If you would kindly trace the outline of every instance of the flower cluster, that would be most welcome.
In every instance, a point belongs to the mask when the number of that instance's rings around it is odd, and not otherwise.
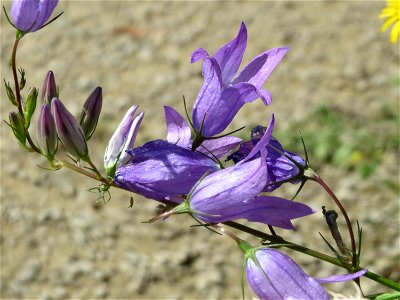
[[[29,128],[39,94],[37,89],[31,89],[24,101],[20,94],[25,81],[23,71],[20,83],[16,82],[17,93],[6,83],[7,96],[18,111],[9,114],[9,125],[20,144],[29,150],[44,155],[54,168],[65,166],[101,181],[103,191],[107,191],[110,186],[115,186],[165,204],[169,210],[151,220],[165,218],[174,214],[189,214],[205,226],[215,226],[220,223],[242,219],[288,230],[295,230],[292,220],[310,215],[316,211],[306,204],[285,199],[269,194],[286,182],[294,184],[301,182],[308,163],[298,155],[288,151],[273,137],[275,117],[272,113],[269,123],[257,126],[251,130],[251,138],[246,142],[230,133],[219,136],[230,124],[241,107],[260,98],[267,107],[272,101],[272,95],[262,88],[266,81],[288,51],[287,47],[274,48],[257,55],[238,73],[247,44],[247,30],[243,21],[237,36],[212,55],[202,48],[196,49],[191,58],[192,63],[202,60],[202,72],[204,81],[192,109],[192,119],[187,121],[172,107],[164,106],[167,136],[138,146],[135,141],[144,118],[144,112],[138,112],[138,106],[134,105],[128,110],[109,141],[104,156],[105,178],[90,159],[88,143],[96,128],[102,107],[102,87],[96,87],[84,103],[79,117],[73,116],[61,101],[53,72],[48,72],[40,93],[41,105],[37,125],[37,139],[35,143],[30,137]],[[241,240],[237,239],[239,247],[244,251],[245,268],[249,285],[257,296],[263,299],[328,299],[328,295],[320,283],[334,282],[354,279],[364,274],[366,270],[350,274],[321,279],[314,279],[306,274],[292,259],[278,250],[266,247],[253,247]],[[13,2],[12,13],[13,25],[20,31],[19,40],[25,34],[43,28],[57,4],[57,0],[21,0]],[[61,143],[76,165],[56,159]],[[80,168],[82,162],[87,163],[93,174]]]

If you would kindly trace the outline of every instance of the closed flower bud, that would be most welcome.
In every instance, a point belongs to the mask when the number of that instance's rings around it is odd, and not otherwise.
[[[57,88],[55,80],[54,73],[50,70],[47,74],[45,79],[43,85],[41,92],[41,98],[43,102],[50,104],[52,99],[55,97],[59,97]]]
[[[56,129],[59,138],[69,153],[76,157],[86,160],[88,157],[88,149],[87,145],[82,129],[74,117],[66,108],[58,98],[53,98],[51,104],[51,110],[55,121]]]
[[[10,112],[9,115],[9,124],[8,124],[11,128],[12,129],[15,136],[22,145],[25,146],[26,144],[26,134],[25,129],[24,122],[20,114],[16,112]]]
[[[26,99],[24,106],[25,124],[26,128],[29,128],[30,122],[31,119],[35,111],[36,107],[38,94],[38,90],[35,88],[31,88]]]
[[[14,24],[19,30],[25,33],[29,32],[33,32],[39,30],[47,21],[50,17],[58,2],[58,0],[14,0],[12,4],[11,13]]]
[[[90,139],[96,128],[100,114],[102,106],[102,87],[96,87],[85,102],[82,109],[79,122],[83,130],[86,140]]]
[[[41,108],[38,120],[37,132],[37,136],[39,147],[43,155],[47,157],[51,161],[52,161],[57,150],[58,142],[57,134],[54,120],[51,111],[50,105],[45,103]]]

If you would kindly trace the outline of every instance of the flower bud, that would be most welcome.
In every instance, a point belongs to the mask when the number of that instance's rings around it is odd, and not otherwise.
[[[4,82],[6,90],[7,96],[10,101],[14,106],[18,106],[13,90],[10,85],[8,81],[7,83],[4,78]]]
[[[51,102],[51,109],[55,122],[56,130],[59,138],[69,153],[76,157],[81,158],[85,160],[88,158],[88,149],[87,145],[82,129],[74,117],[66,108],[58,98],[53,98]]]
[[[80,117],[80,121],[79,122],[83,130],[86,140],[90,139],[96,128],[97,124],[100,114],[102,106],[102,88],[97,86],[90,95],[84,104],[82,110]]]
[[[9,115],[9,124],[8,124],[11,128],[12,129],[15,136],[21,144],[25,146],[26,144],[26,134],[25,129],[24,122],[20,114],[16,112],[10,112]]]
[[[143,118],[145,112],[142,112],[135,117],[133,117],[138,107],[139,106],[133,105],[128,111],[121,122],[111,138],[105,152],[104,159],[104,166],[106,170],[108,176],[113,177],[115,173],[116,168],[121,165],[127,162],[130,156],[126,152],[126,150],[133,148],[137,133]]]
[[[57,150],[58,142],[57,134],[54,119],[51,113],[51,109],[49,104],[44,103],[41,108],[38,120],[37,132],[37,136],[39,147],[43,155],[47,157],[51,161],[52,161]]]
[[[11,11],[11,15],[15,26],[21,31],[25,33],[29,32],[33,32],[39,30],[46,22],[50,17],[58,2],[58,0],[14,0],[12,4]]]
[[[35,88],[31,88],[29,91],[27,98],[25,102],[24,107],[25,124],[26,128],[29,128],[30,122],[31,119],[35,111],[36,107],[37,100],[38,94],[38,90]]]
[[[46,76],[43,85],[41,93],[41,97],[42,101],[48,103],[46,104],[50,104],[52,99],[59,96],[55,80],[54,73],[51,71],[49,71]]]

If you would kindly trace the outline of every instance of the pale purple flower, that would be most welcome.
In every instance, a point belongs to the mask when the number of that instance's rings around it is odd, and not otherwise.
[[[84,160],[88,158],[88,149],[87,145],[83,131],[81,127],[73,115],[72,115],[58,98],[53,98],[51,102],[51,109],[53,117],[54,117],[57,134],[62,143],[65,147],[68,152],[74,156],[80,158],[84,159]]]
[[[147,143],[140,147],[126,151],[130,157],[127,164],[119,167],[116,172],[114,179],[116,184],[125,189],[144,196],[151,199],[157,200],[162,202],[166,200],[181,203],[183,200],[183,196],[187,194],[201,177],[207,172],[215,172],[219,167],[217,163],[208,157],[202,154],[162,140],[156,140]]]
[[[55,154],[57,150],[58,143],[58,139],[55,124],[53,117],[51,113],[51,109],[49,104],[44,103],[41,108],[38,119],[37,134],[37,139],[39,147],[43,155],[47,157],[49,160],[53,160]]]
[[[58,3],[58,0],[14,0],[12,4],[11,11],[11,15],[15,26],[24,33],[37,31],[39,29],[45,24],[50,17],[55,8]]]
[[[247,42],[247,30],[243,21],[237,37],[221,48],[212,57],[202,47],[194,51],[191,58],[192,63],[202,59],[203,61],[203,69],[204,82],[200,91],[194,104],[192,117],[195,130],[200,131],[202,135],[208,137],[213,136],[223,131],[230,123],[236,114],[245,103],[261,98],[266,105],[270,105],[272,97],[269,92],[261,88],[269,76],[289,49],[285,47],[272,49],[262,53],[254,58],[251,62],[246,65],[239,74],[236,74],[241,63]]]
[[[175,144],[182,147],[190,149],[192,147],[191,132],[190,128],[185,119],[173,108],[168,106],[164,106],[165,117],[167,130],[167,141]],[[226,136],[217,139],[205,140],[196,150],[208,156],[212,157],[221,158],[227,155],[231,151],[239,145],[242,139],[232,136]]]
[[[308,275],[288,256],[275,249],[267,248],[250,248],[245,255],[246,262],[245,266],[246,270],[247,280],[250,286],[259,299],[276,300],[290,300],[294,299],[311,300],[329,300],[329,296],[320,283],[327,283],[352,280],[361,276],[367,272],[367,270],[362,270],[352,274],[340,275],[319,279],[312,278]]]
[[[293,184],[295,184],[301,181],[300,170],[289,158],[290,158],[297,162],[299,165],[306,166],[306,161],[296,154],[285,150],[280,143],[276,139],[272,137],[269,143],[266,147],[268,149],[268,153],[266,160],[268,167],[269,178],[266,186],[263,191],[270,192],[279,187],[282,183],[282,181],[288,181]],[[266,130],[266,128],[261,126],[257,126],[252,129],[251,140],[242,143],[237,151],[228,156],[227,160],[232,160],[237,163],[244,159],[258,143]],[[278,184],[272,184],[276,182]]]
[[[128,111],[112,136],[109,142],[104,155],[104,165],[106,172],[108,176],[113,177],[115,173],[117,167],[126,163],[130,159],[130,155],[125,151],[133,148],[136,138],[136,136],[143,118],[145,112],[140,112],[135,118],[134,116],[138,106],[134,105]]]

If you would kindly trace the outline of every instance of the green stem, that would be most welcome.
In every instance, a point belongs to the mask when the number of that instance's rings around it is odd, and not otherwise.
[[[16,55],[19,42],[22,37],[17,36],[15,40],[14,44],[10,61],[13,75],[15,91],[17,105],[19,113],[24,123],[25,123],[25,117],[22,105],[22,101],[21,96],[17,70],[16,63]],[[31,138],[28,129],[25,128],[25,132],[27,140],[31,148],[34,152],[41,153],[40,149],[37,147]]]

